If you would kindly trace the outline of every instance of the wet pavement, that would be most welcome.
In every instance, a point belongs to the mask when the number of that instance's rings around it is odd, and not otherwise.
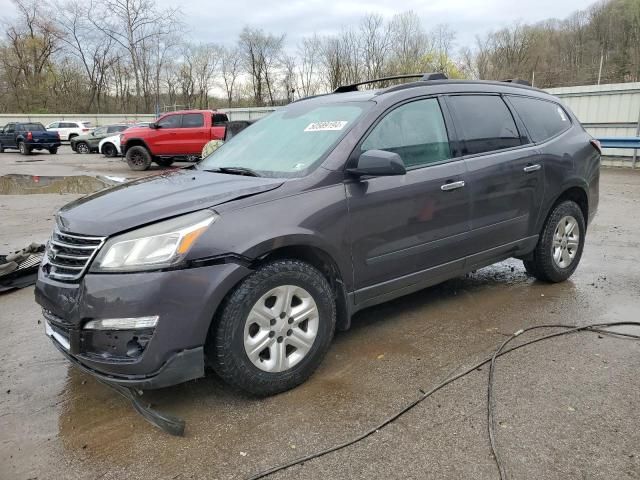
[[[451,375],[487,356],[512,332],[530,325],[558,322],[576,324],[611,321],[640,321],[640,171],[603,169],[600,211],[590,229],[581,266],[568,282],[551,286],[529,278],[518,260],[507,261],[389,303],[358,313],[351,331],[338,334],[324,363],[309,381],[295,390],[267,399],[253,399],[225,385],[210,372],[205,379],[143,395],[154,407],[181,417],[187,421],[185,438],[170,437],[144,421],[118,394],[71,367],[45,337],[31,287],[0,297],[0,478],[201,479],[245,478],[259,470],[346,440],[366,430]],[[640,478],[639,342],[581,332],[536,344],[506,355],[498,361],[495,389],[498,444],[510,479]],[[445,388],[383,430],[356,445],[269,477],[275,479],[314,478],[456,478],[495,479],[499,477],[488,446],[486,414],[487,367]],[[7,195],[0,198],[0,223],[14,225],[6,241],[4,226],[0,244],[37,241],[50,230],[53,211],[78,195]],[[84,165],[50,170],[46,175],[91,174],[121,174],[100,166]],[[17,172],[0,166],[0,175]]]

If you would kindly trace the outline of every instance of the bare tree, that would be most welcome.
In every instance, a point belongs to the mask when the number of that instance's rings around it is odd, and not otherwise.
[[[238,48],[232,48],[224,47],[221,53],[221,74],[227,98],[227,106],[231,107],[234,97],[235,89],[237,80],[240,73],[241,60]]]
[[[316,94],[319,86],[318,77],[320,66],[320,58],[322,54],[322,41],[315,32],[311,37],[303,38],[298,47],[298,52],[299,62],[297,66],[297,75],[299,80],[299,84],[301,88],[301,96],[306,97]]]
[[[265,103],[264,94],[265,89],[268,96],[270,104],[274,105],[274,88],[285,35],[277,36],[270,34],[265,34],[262,30],[245,27],[241,32],[238,46],[242,56],[246,73],[250,76],[253,88],[255,103],[260,106]]]
[[[360,53],[364,69],[365,77],[370,79],[383,77],[388,59],[391,43],[390,27],[385,25],[384,18],[379,14],[368,14],[362,20],[360,26]]]
[[[99,30],[108,36],[128,53],[135,82],[135,101],[136,111],[139,107],[139,100],[143,97],[144,81],[145,73],[149,73],[150,53],[149,45],[157,44],[163,37],[171,35],[178,26],[176,16],[178,11],[174,9],[159,10],[152,0],[105,0],[100,4],[92,4],[89,11],[92,24]],[[148,110],[150,100],[146,94],[144,100]]]

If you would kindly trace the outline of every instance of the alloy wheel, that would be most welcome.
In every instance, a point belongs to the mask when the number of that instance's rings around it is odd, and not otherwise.
[[[553,259],[556,265],[561,268],[567,268],[573,261],[578,251],[580,240],[580,233],[577,220],[572,216],[564,216],[559,222],[554,233],[552,245],[552,253]]]

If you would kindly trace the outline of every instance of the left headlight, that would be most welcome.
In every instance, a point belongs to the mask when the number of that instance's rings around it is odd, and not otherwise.
[[[209,210],[203,210],[147,226],[109,239],[100,251],[93,263],[90,270],[94,272],[124,272],[150,270],[169,267],[180,262],[187,254],[200,235],[204,233],[217,217],[215,213]]]

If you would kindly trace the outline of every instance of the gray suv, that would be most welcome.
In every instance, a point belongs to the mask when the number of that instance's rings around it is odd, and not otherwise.
[[[36,299],[43,309],[46,331],[57,348],[75,365],[107,382],[144,389],[163,387],[204,376],[207,364],[229,383],[258,396],[278,393],[299,385],[312,374],[328,351],[335,329],[347,330],[355,312],[511,257],[521,258],[527,271],[541,281],[561,282],[573,274],[581,258],[588,225],[598,206],[600,147],[568,109],[547,93],[515,82],[451,81],[440,75],[426,75],[417,81],[376,90],[358,91],[358,84],[341,87],[333,93],[291,103],[246,129],[196,165],[129,182],[70,203],[60,210],[37,280]]]

